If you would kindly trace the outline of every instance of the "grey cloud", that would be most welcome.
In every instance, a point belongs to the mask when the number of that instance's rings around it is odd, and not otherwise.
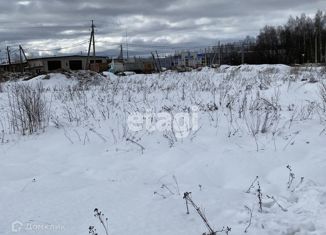
[[[260,28],[269,23],[285,23],[290,14],[298,15],[302,12],[312,14],[325,7],[325,0],[267,0],[235,0],[231,1],[223,0],[136,0],[121,0],[117,1],[109,0],[95,0],[91,1],[79,0],[33,0],[15,1],[0,0],[0,47],[18,42],[27,44],[34,41],[51,40],[57,42],[61,40],[78,38],[83,40],[88,38],[90,20],[94,18],[98,37],[110,38],[117,44],[128,30],[130,43],[144,42],[149,40],[161,43],[177,45],[205,45],[213,43],[219,39],[235,39],[258,33]],[[40,47],[48,47],[48,44],[40,44]],[[182,43],[176,39],[183,39]]]

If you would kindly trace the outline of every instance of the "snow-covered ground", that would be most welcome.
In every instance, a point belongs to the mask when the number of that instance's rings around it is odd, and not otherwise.
[[[97,76],[82,83],[72,74],[69,79],[60,74],[50,74],[50,77],[40,76],[28,81],[9,82],[3,85],[3,91],[0,95],[0,234],[42,234],[61,235],[88,234],[90,224],[96,227],[98,235],[104,235],[105,231],[98,218],[94,217],[94,208],[99,208],[108,219],[108,234],[139,235],[147,234],[164,235],[198,235],[209,232],[198,213],[189,205],[190,214],[186,214],[186,207],[183,192],[191,192],[191,198],[205,215],[210,226],[216,231],[231,227],[229,234],[235,234],[270,235],[326,235],[326,111],[319,91],[326,77],[325,68],[292,68],[281,65],[270,65],[252,66],[246,65],[235,67],[222,66],[218,69],[204,69],[199,72],[180,73],[168,72],[152,75],[133,75],[125,77],[117,77],[109,73],[102,77]],[[46,102],[46,127],[30,135],[21,135],[19,130],[14,131],[11,119],[12,111],[9,104],[12,90],[17,84],[43,88],[43,98]],[[154,124],[157,120],[149,115],[165,112],[174,116],[181,113],[198,116],[198,128],[189,127],[186,138],[176,138],[177,130],[160,131],[151,126],[135,132],[130,129],[129,116],[138,113],[148,115]],[[258,182],[260,186],[262,211],[260,211]],[[227,234],[223,231],[216,234]]]

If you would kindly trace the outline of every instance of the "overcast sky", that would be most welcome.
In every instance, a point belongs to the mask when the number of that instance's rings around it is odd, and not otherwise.
[[[16,44],[22,44],[28,52],[34,52],[41,49],[54,51],[42,51],[41,54],[52,53],[52,54],[86,52],[89,33],[90,20],[94,19],[97,28],[96,32],[97,50],[113,54],[118,54],[118,43],[125,43],[127,38],[129,45],[129,50],[141,51],[142,45],[156,45],[155,49],[163,52],[181,47],[211,46],[219,40],[224,40],[228,39],[237,40],[249,35],[256,36],[260,28],[267,24],[274,25],[285,23],[290,15],[299,15],[303,12],[311,16],[319,9],[324,10],[326,6],[326,0],[235,0],[231,1],[221,0],[91,0],[0,0],[0,58],[4,56],[4,47],[11,44],[13,53]],[[58,51],[52,49],[64,48]]]

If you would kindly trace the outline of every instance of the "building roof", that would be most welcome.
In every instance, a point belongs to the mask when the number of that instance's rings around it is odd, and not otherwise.
[[[86,55],[67,55],[63,56],[54,56],[44,57],[32,58],[28,59],[28,61],[39,60],[57,59],[74,58],[84,58],[89,57]],[[96,56],[96,58],[98,58],[105,59],[109,57],[104,56]],[[93,56],[90,56],[90,60],[92,60]]]
[[[19,62],[11,62],[11,64],[7,63],[4,63],[0,64],[0,67],[13,66],[21,65],[21,63]],[[24,61],[22,63],[23,65],[27,63],[28,62]]]

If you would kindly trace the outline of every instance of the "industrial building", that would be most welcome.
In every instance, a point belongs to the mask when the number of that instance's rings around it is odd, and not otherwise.
[[[66,56],[50,57],[36,58],[28,60],[28,70],[36,72],[36,73],[49,72],[57,70],[84,70],[89,68],[87,64],[88,56],[76,55],[71,56]],[[95,61],[96,66],[94,66],[94,58],[90,57],[89,61],[90,67],[94,70],[99,72],[102,71],[107,70],[108,66],[108,61],[106,57],[102,57],[96,56]]]
[[[205,62],[206,56],[205,58],[205,53],[189,52],[188,50],[187,52],[183,52],[177,53],[174,57],[174,65],[177,66],[182,66],[195,68],[198,67],[205,65],[206,61]]]
[[[137,73],[144,73],[146,74],[151,73],[155,71],[155,65],[152,59],[142,58],[131,58],[127,60],[125,60],[117,59],[112,61],[110,65],[110,71],[114,73],[124,72],[127,71],[131,71]]]
[[[99,72],[106,71],[108,68],[109,61],[107,57],[103,57],[95,56],[95,62],[93,57],[89,57],[89,62],[87,56],[77,55],[70,56],[61,56],[47,57],[28,59],[27,62],[20,63],[0,64],[0,70],[11,72],[17,72],[28,71],[38,73],[45,73],[54,71],[59,70],[83,70],[90,69],[94,71]]]

